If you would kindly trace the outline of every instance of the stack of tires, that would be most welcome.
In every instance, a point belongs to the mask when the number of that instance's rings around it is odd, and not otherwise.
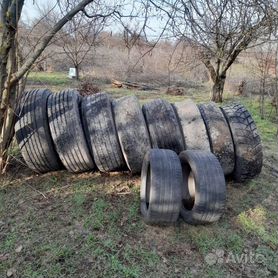
[[[230,104],[220,108],[213,103],[197,105],[191,100],[171,104],[165,100],[157,99],[147,103],[141,108],[136,97],[132,96],[124,97],[114,100],[108,94],[103,93],[82,97],[75,90],[66,90],[59,93],[53,93],[48,90],[33,90],[25,93],[20,103],[15,130],[16,137],[23,157],[26,163],[32,170],[41,173],[63,169],[76,173],[80,172],[98,170],[102,172],[121,171],[130,171],[135,174],[140,173],[145,155],[150,148],[169,149],[178,154],[185,150],[196,150],[208,152],[212,152],[218,159],[225,175],[231,175],[238,183],[251,178],[260,173],[262,165],[262,145],[254,122],[248,111],[240,104]]]
[[[27,165],[33,170],[40,173],[62,169],[75,173],[97,170],[102,172],[121,171],[130,171],[135,174],[141,171],[141,210],[144,220],[148,223],[171,223],[176,221],[180,215],[189,224],[201,224],[214,222],[220,218],[224,211],[226,196],[225,176],[232,176],[237,183],[254,177],[261,172],[263,158],[261,141],[254,122],[246,108],[240,104],[230,104],[220,108],[213,103],[196,105],[193,101],[189,100],[172,104],[159,98],[141,106],[135,96],[124,97],[114,100],[108,94],[103,93],[82,97],[75,90],[66,90],[55,94],[47,90],[33,90],[25,93],[21,100],[17,113],[18,117],[15,126],[15,133],[23,157]]]
[[[141,108],[136,97],[125,97],[115,100],[105,93],[100,93],[82,98],[75,90],[68,90],[54,94],[47,90],[33,90],[25,93],[21,101],[15,129],[16,137],[26,164],[35,171],[42,173],[66,168],[68,171],[76,173],[98,169],[103,172],[130,170],[133,173],[140,173],[145,153],[152,148],[168,149],[172,150],[178,154],[185,150],[200,150],[214,153],[220,162],[225,175],[232,175],[236,181],[240,182],[253,177],[261,172],[262,162],[262,145],[254,122],[248,111],[240,104],[230,104],[220,108],[213,103],[196,105],[193,101],[189,100],[173,104],[161,99],[154,100],[146,104]]]

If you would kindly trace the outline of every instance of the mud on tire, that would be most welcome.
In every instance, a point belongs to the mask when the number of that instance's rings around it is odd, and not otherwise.
[[[143,161],[145,154],[151,147],[150,139],[142,111],[137,98],[133,96],[129,97],[123,97],[114,101],[113,102],[113,109],[116,128],[122,152],[128,167],[132,173],[140,173]]]
[[[205,104],[201,104],[198,106],[206,126],[209,139],[211,147],[211,151],[215,154],[219,161],[226,176],[233,172],[235,163],[234,151],[234,147],[231,133],[227,122],[220,109],[217,105],[212,102]]]
[[[174,103],[174,107],[176,111],[178,119],[180,123],[185,143],[185,148],[188,150],[199,150],[210,151],[210,144],[205,125],[200,112],[196,104],[191,100],[185,100],[185,101]]]
[[[183,137],[181,129],[175,112],[171,104],[165,100],[160,99],[156,99],[144,105],[142,109],[144,114],[150,135],[152,146],[154,148],[169,149],[174,151],[178,154],[185,149]]]
[[[235,103],[222,107],[223,114],[224,114],[228,122],[231,131],[234,144],[235,152],[235,167],[233,175],[235,181],[240,182],[253,178],[261,172],[263,161],[263,154],[262,149],[261,140],[256,127],[255,123],[250,114],[244,106],[240,104]]]
[[[126,165],[121,150],[118,138],[116,131],[114,120],[112,112],[111,100],[109,96],[105,93],[97,93],[97,94],[85,97],[82,101],[82,116],[84,125],[84,129],[87,141],[90,149],[93,155],[95,163],[99,170],[103,172],[107,172],[126,169]]]

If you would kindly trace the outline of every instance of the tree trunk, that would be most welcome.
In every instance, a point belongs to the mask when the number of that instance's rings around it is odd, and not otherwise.
[[[129,80],[131,76],[132,67],[131,64],[131,49],[129,46],[127,49],[127,63],[126,76],[126,80]]]
[[[13,138],[15,117],[16,99],[24,87],[24,82],[20,83],[31,68],[34,63],[48,45],[56,33],[79,12],[83,10],[90,3],[94,1],[90,0],[82,0],[57,22],[53,27],[41,40],[36,47],[33,54],[18,68],[17,67],[16,44],[17,46],[16,37],[18,23],[24,3],[24,0],[18,0],[14,1],[8,0],[2,0],[0,12],[0,67],[0,174],[3,172],[7,165],[8,153],[8,149]]]
[[[264,73],[262,78],[261,76],[260,85],[260,111],[261,119],[264,119],[265,117],[265,78]]]
[[[75,76],[76,80],[80,81],[78,80],[80,80],[80,76],[79,69],[80,71],[79,66],[80,65],[75,65],[76,73],[76,78]]]
[[[226,77],[225,75],[220,75],[215,78],[212,90],[211,99],[211,100],[215,102],[220,103],[223,101],[223,94],[224,88]]]
[[[278,43],[276,43],[275,56],[275,96],[274,94],[275,101],[275,106],[277,116],[278,114]],[[277,125],[277,130],[276,135],[278,138],[278,127]]]
[[[6,81],[4,88],[2,92],[2,97],[0,107],[2,116],[0,130],[0,173],[4,172],[7,165],[8,155],[8,149],[10,145],[13,138],[14,132],[15,116],[15,112],[17,92],[17,86],[8,84],[12,74],[16,71],[17,67],[16,46],[14,40],[11,47],[9,51],[9,55],[6,68],[8,73]]]

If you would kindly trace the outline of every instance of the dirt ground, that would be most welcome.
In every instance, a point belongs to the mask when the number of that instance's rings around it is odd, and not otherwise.
[[[139,206],[139,197],[140,177],[124,173],[101,174],[97,173],[71,174],[63,171],[38,175],[33,173],[25,167],[16,148],[13,153],[14,159],[9,171],[0,181],[0,277],[50,278],[59,277],[181,277],[278,277],[278,171],[278,145],[275,133],[276,127],[271,117],[262,121],[258,115],[259,111],[257,102],[246,99],[242,99],[254,116],[263,139],[264,147],[264,165],[261,175],[245,184],[227,183],[227,204],[224,216],[215,224],[203,226],[191,226],[179,221],[175,226],[167,227],[145,225],[140,215]],[[165,98],[172,102],[190,97],[198,101],[206,101],[209,97],[207,93],[190,92],[185,96],[169,96],[157,91],[152,92],[128,91],[117,89],[107,90],[115,97],[128,94],[136,94],[142,102],[158,97]]]

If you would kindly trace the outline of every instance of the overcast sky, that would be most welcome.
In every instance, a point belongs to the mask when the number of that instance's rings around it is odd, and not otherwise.
[[[25,0],[25,2],[22,13],[22,20],[23,20],[28,23],[28,21],[32,20],[38,16],[39,14],[38,10],[38,6],[54,6],[56,1],[52,0],[46,0],[48,1],[42,0]]]
[[[25,2],[22,13],[21,18],[25,23],[30,24],[35,18],[39,17],[40,11],[39,13],[39,9],[45,10],[53,8],[57,4],[57,0],[25,0]],[[164,20],[158,19],[152,17],[148,24],[151,28],[146,30],[147,34],[150,39],[155,39],[160,33],[164,26],[165,22]],[[113,25],[112,31],[117,32],[121,31],[122,30],[122,26],[115,24],[117,25]],[[110,25],[109,30],[111,30],[111,26]],[[144,20],[145,19],[140,20],[143,22]],[[130,3],[132,3],[131,0]]]

